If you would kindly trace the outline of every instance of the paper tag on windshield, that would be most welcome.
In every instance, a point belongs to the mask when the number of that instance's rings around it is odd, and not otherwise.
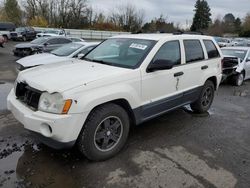
[[[147,45],[139,44],[133,43],[128,47],[133,48],[140,49],[141,50],[145,50],[147,47]]]

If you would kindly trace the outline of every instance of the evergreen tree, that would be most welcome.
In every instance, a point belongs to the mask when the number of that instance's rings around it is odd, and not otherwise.
[[[197,0],[195,6],[195,14],[193,20],[193,22],[191,27],[191,31],[200,31],[208,28],[210,23],[211,23],[211,18],[210,8],[206,0]]]
[[[22,20],[21,15],[22,13],[17,1],[18,0],[6,0],[4,6],[4,8],[8,21],[15,23],[16,25],[20,25],[21,23],[21,18]]]

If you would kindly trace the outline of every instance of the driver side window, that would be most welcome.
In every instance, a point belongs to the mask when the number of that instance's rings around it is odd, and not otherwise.
[[[156,54],[153,60],[153,62],[157,60],[165,60],[170,62],[174,65],[178,65],[181,64],[181,57],[180,46],[179,41],[169,41],[162,45],[161,47]]]

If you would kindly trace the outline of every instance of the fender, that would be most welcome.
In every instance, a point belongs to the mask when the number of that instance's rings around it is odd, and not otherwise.
[[[69,113],[88,113],[94,108],[99,105],[115,100],[120,99],[124,99],[128,102],[132,109],[136,108],[136,107],[140,106],[141,102],[141,100],[140,96],[141,96],[140,82],[139,80],[132,83],[118,83],[108,86],[92,89],[89,90],[81,93],[81,95],[76,95],[73,99],[73,103],[71,109]]]

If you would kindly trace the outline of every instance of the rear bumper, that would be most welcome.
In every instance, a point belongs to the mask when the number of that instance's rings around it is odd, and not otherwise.
[[[15,95],[13,89],[8,96],[7,101],[7,106],[17,120],[23,124],[25,128],[35,133],[38,138],[45,144],[51,147],[56,148],[63,148],[73,146],[78,137],[86,118],[87,118],[87,114],[84,113],[80,114],[70,114],[64,115],[54,114],[38,111],[33,111],[18,100],[17,100]]]

